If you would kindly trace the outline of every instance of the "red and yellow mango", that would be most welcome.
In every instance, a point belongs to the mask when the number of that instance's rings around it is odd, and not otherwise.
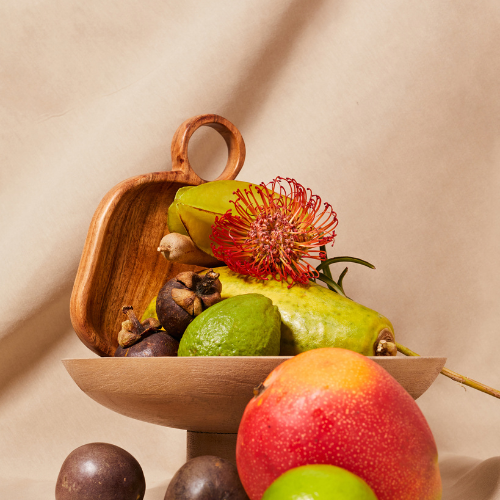
[[[320,348],[300,354],[278,366],[266,379],[246,408],[239,428],[236,451],[238,470],[243,484],[251,500],[259,500],[269,485],[278,477],[289,469],[308,464],[331,464],[345,469],[361,477],[373,490],[379,500],[439,500],[442,492],[436,445],[427,421],[413,399],[396,380],[372,360],[352,351],[336,348]]]

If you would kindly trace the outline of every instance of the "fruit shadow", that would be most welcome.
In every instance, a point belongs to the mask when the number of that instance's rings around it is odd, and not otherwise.
[[[28,317],[20,317],[20,326],[10,332],[2,338],[2,349],[0,353],[0,401],[14,383],[22,378],[37,366],[45,356],[47,356],[72,328],[69,310],[69,304],[72,285],[59,290],[52,295],[47,297],[42,306],[36,310],[32,311]]]
[[[500,456],[490,458],[483,461],[469,457],[453,456],[443,460],[440,464],[440,468],[443,480],[443,500],[482,499],[486,500],[491,499],[500,498],[500,483],[499,479],[500,471]]]
[[[144,500],[163,500],[168,486],[169,481],[167,481],[159,485],[157,485],[153,487],[149,488],[147,488]]]

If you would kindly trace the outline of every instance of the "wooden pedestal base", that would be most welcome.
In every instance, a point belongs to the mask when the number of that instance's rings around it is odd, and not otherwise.
[[[203,432],[187,431],[187,447],[186,460],[189,460],[198,456],[208,455],[212,455],[223,458],[235,464],[236,464],[236,458],[235,454],[236,450],[236,445],[237,433],[207,433]]]

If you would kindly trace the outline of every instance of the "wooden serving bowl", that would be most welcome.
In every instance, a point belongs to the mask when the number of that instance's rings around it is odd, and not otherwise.
[[[253,396],[253,389],[263,382],[270,372],[291,356],[216,356],[212,357],[176,357],[67,359],[62,362],[79,387],[90,397],[104,406],[124,415],[151,423],[190,431],[216,433],[236,433],[245,407]],[[416,399],[430,387],[444,365],[446,358],[432,357],[369,357],[385,369]]]
[[[117,336],[124,318],[120,308],[131,304],[140,316],[164,283],[182,271],[201,269],[196,267],[168,262],[157,250],[159,242],[168,231],[167,213],[178,189],[188,185],[198,185],[205,182],[191,168],[188,157],[188,140],[200,126],[209,126],[221,133],[228,146],[228,159],[225,169],[217,180],[234,179],[242,167],[245,157],[245,146],[240,133],[229,121],[217,115],[200,115],[184,122],[175,133],[172,143],[172,172],[156,172],[127,179],[111,189],[98,206],[90,225],[71,297],[70,311],[73,327],[84,344],[101,357],[90,359],[69,359],[63,361],[68,372],[83,391],[97,402],[123,415],[161,425],[188,430],[187,458],[211,453],[234,461],[236,433],[245,406],[252,397],[254,388],[279,364],[288,357],[206,357],[112,358],[117,346]],[[419,397],[433,382],[444,365],[445,358],[386,358],[373,358],[393,375],[414,398]]]
[[[275,367],[291,357],[283,356],[261,357],[178,357],[70,359],[62,361],[68,372],[83,392],[102,405],[123,415],[159,425],[188,430],[187,458],[206,454],[212,454],[233,460],[238,427],[245,407],[253,396],[253,389],[259,385]],[[444,366],[446,358],[432,357],[370,357],[385,369],[416,399],[428,389]]]

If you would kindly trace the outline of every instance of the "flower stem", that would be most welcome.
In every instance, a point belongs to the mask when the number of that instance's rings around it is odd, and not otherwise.
[[[322,268],[325,275],[325,276],[331,280],[333,280],[333,279],[329,265],[326,265]],[[324,252],[325,258],[327,257],[326,245],[321,245],[320,247],[320,251]]]
[[[500,391],[492,388],[481,383],[450,370],[445,367],[441,370],[441,374],[442,374],[455,381],[462,384],[483,392],[492,396],[500,399]],[[407,356],[421,356],[408,348],[396,342],[396,344],[398,351]]]

